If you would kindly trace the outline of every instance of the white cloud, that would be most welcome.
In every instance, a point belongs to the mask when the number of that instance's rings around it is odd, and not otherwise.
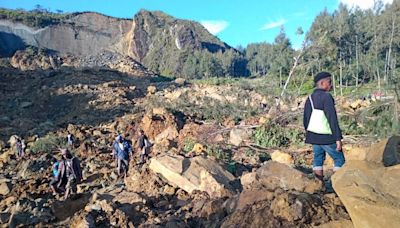
[[[350,8],[358,6],[360,9],[364,10],[368,9],[373,8],[374,4],[374,0],[339,0],[339,2],[340,2],[350,7]],[[383,0],[381,1],[385,4],[391,3],[394,1],[392,0]]]
[[[282,26],[284,24],[287,22],[285,19],[281,19],[273,22],[269,22],[265,24],[265,25],[260,28],[260,30],[267,30]]]
[[[222,21],[203,21],[199,22],[212,34],[215,35],[222,31],[228,27],[229,23],[226,21],[220,20]]]

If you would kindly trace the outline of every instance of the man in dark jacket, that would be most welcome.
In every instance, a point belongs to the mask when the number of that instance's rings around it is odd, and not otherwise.
[[[314,91],[308,98],[305,104],[303,124],[306,131],[306,143],[312,144],[314,156],[313,165],[313,170],[316,177],[322,181],[323,181],[323,164],[325,159],[326,153],[334,159],[334,172],[344,164],[345,160],[342,150],[342,135],[340,127],[339,127],[337,115],[333,98],[329,92],[332,87],[331,74],[327,72],[320,72],[315,76],[314,81],[316,85],[316,89]],[[322,110],[325,117],[311,119],[311,114],[316,111],[319,111]],[[329,130],[322,133],[319,130],[311,129],[310,125],[318,126],[317,128],[326,128]]]
[[[144,164],[146,160],[147,158],[148,160],[149,153],[150,148],[152,145],[148,139],[149,138],[145,135],[143,130],[141,130],[139,131],[138,146],[141,152],[140,153],[140,160],[139,164]]]
[[[64,196],[66,200],[71,192],[76,192],[76,188],[78,183],[82,180],[82,174],[80,166],[80,162],[78,158],[73,156],[68,149],[61,149],[62,160],[59,164],[57,179],[57,183],[58,183],[57,187],[60,188],[66,181],[66,185],[65,188],[66,190]]]

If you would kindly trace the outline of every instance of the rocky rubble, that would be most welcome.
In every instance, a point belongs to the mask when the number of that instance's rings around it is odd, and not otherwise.
[[[12,226],[48,226],[46,225],[81,227],[108,226],[131,227],[160,226],[189,227],[198,226],[213,227],[252,224],[266,227],[278,224],[285,226],[296,226],[300,224],[316,225],[339,219],[348,218],[343,206],[335,195],[324,195],[313,189],[313,182],[305,178],[296,180],[302,176],[284,164],[267,163],[255,170],[256,181],[246,185],[242,178],[237,178],[226,170],[224,166],[211,157],[197,156],[190,157],[153,150],[150,162],[141,166],[136,165],[137,155],[132,160],[127,179],[123,181],[115,175],[115,162],[110,155],[110,146],[117,131],[121,129],[127,129],[134,120],[139,124],[147,117],[123,116],[114,122],[92,127],[85,125],[69,125],[55,134],[64,135],[67,129],[76,136],[80,145],[75,148],[75,153],[81,160],[84,180],[78,186],[78,194],[62,202],[61,196],[52,196],[49,191],[48,184],[50,173],[49,156],[58,156],[56,152],[47,152],[29,153],[24,160],[16,161],[13,154],[4,161],[6,169],[1,180],[0,211],[0,220],[2,224]],[[153,111],[151,115],[169,116],[168,112]],[[168,134],[154,130],[153,138],[161,135],[168,138]],[[280,172],[267,172],[269,166],[277,166]],[[156,129],[158,123],[152,121],[148,129]],[[267,178],[282,178],[281,183],[271,181]],[[268,220],[260,219],[266,213],[272,217]],[[167,123],[176,126],[176,118]],[[290,187],[292,181],[301,187]],[[6,154],[13,149],[6,148]],[[174,139],[178,141],[180,132]],[[275,183],[274,188],[270,183]]]
[[[397,175],[398,153],[393,150],[374,147],[367,149],[353,147],[346,154],[348,164],[333,176],[334,189],[339,194],[323,192],[321,183],[311,176],[312,153],[310,148],[278,148],[274,149],[254,148],[248,145],[254,131],[245,124],[259,124],[258,120],[243,120],[239,126],[234,119],[226,119],[221,125],[201,121],[185,113],[165,108],[150,106],[146,101],[150,99],[166,98],[167,90],[175,87],[159,83],[152,83],[148,79],[101,69],[65,69],[58,71],[33,71],[29,74],[13,70],[6,71],[0,83],[9,85],[1,93],[0,108],[6,112],[0,119],[0,134],[2,141],[0,151],[0,222],[1,226],[74,227],[258,227],[326,227],[338,226],[351,227],[351,220],[357,228],[369,223],[369,216],[378,220],[369,210],[360,211],[350,205],[362,205],[376,211],[385,211],[385,221],[388,227],[397,223]],[[57,145],[50,144],[40,147],[36,144],[56,139],[61,145],[68,131],[77,138],[72,152],[81,160],[83,180],[78,186],[78,192],[63,202],[62,197],[50,194],[49,183],[51,172],[50,158],[54,156],[58,158]],[[111,144],[118,133],[131,141],[135,152],[130,162],[128,176],[124,181],[116,175],[115,161],[111,155]],[[153,145],[148,163],[141,165],[137,164],[139,155],[136,141],[138,129],[143,129]],[[26,158],[16,160],[14,144],[16,137],[23,137],[27,142]],[[235,98],[224,97],[228,93],[225,89],[203,88],[214,99],[221,99],[225,102],[237,102]],[[190,91],[191,86],[181,82],[182,87]],[[394,147],[397,141],[389,140]]]
[[[68,123],[94,125],[114,120],[114,118],[122,116],[127,112],[133,109],[135,105],[134,99],[144,96],[143,92],[149,83],[147,79],[122,75],[118,72],[101,69],[86,69],[78,70],[70,68],[64,68],[59,70],[39,71],[23,72],[11,69],[4,70],[0,82],[1,87],[5,89],[0,90],[0,109],[3,110],[3,114],[0,118],[0,138],[4,141],[14,134],[22,136],[42,135],[66,126]]]
[[[32,47],[30,47],[24,50],[17,50],[10,60],[10,65],[15,68],[25,71],[40,70],[55,70],[61,67],[88,68],[106,68],[116,70],[116,71],[134,76],[147,77],[156,76],[156,73],[148,69],[138,62],[130,57],[107,51],[102,51],[94,55],[89,55],[79,58],[70,54],[50,54],[50,51],[42,50]]]

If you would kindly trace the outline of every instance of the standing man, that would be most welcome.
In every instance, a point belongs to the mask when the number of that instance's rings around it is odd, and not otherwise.
[[[139,133],[138,146],[140,150],[140,160],[139,164],[144,164],[145,162],[148,158],[150,148],[152,145],[148,139],[149,138],[145,135],[143,130],[142,129],[138,131],[140,132]]]
[[[74,147],[75,139],[74,135],[72,134],[68,131],[67,138],[67,145],[71,148],[73,148]]]
[[[329,92],[332,87],[331,74],[327,72],[319,72],[314,78],[316,88],[312,94],[308,98],[305,104],[303,124],[306,131],[306,143],[312,144],[314,157],[313,162],[313,170],[315,175],[319,180],[323,181],[323,164],[325,159],[326,153],[334,160],[334,172],[344,165],[345,159],[342,150],[342,135],[340,127],[339,127],[337,115],[333,98]]]
[[[23,140],[20,140],[22,139],[18,137],[16,141],[16,145],[15,143],[16,149],[16,153],[17,159],[19,159],[25,156],[24,155],[25,144]]]
[[[62,155],[62,159],[60,163],[59,164],[58,172],[56,177],[57,183],[58,183],[57,188],[61,188],[63,184],[66,184],[65,189],[65,193],[64,198],[67,199],[71,192],[72,193],[76,193],[77,189],[77,185],[82,179],[82,174],[80,166],[80,162],[78,158],[72,155],[70,151],[67,149],[60,149],[61,155]]]
[[[113,145],[113,153],[117,158],[117,168],[118,176],[121,176],[121,172],[123,172],[125,178],[126,178],[129,167],[130,154],[131,156],[132,154],[132,149],[129,143],[120,135],[118,135],[115,140],[115,141]]]

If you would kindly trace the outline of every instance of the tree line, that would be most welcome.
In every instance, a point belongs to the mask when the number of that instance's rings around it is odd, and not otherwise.
[[[309,31],[305,36],[303,47],[299,50],[295,50],[282,27],[273,43],[252,43],[242,50],[231,50],[224,52],[211,53],[204,51],[196,51],[186,59],[182,72],[183,76],[189,78],[201,78],[213,76],[252,76],[281,77],[281,81],[288,76],[296,57],[300,56],[294,79],[304,81],[299,75],[310,78],[316,73],[323,70],[333,73],[336,82],[344,86],[356,86],[373,81],[377,81],[378,87],[389,86],[398,88],[398,73],[400,53],[400,0],[394,0],[392,4],[384,6],[381,1],[376,1],[373,9],[362,10],[358,8],[350,9],[341,3],[336,11],[330,13],[325,9],[315,18]],[[303,32],[300,27],[297,32],[300,36]]]

